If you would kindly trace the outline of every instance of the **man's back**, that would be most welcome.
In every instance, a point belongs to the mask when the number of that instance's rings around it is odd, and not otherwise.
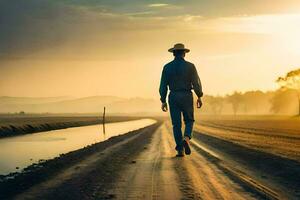
[[[193,89],[192,88],[192,81],[193,69],[194,65],[193,64],[186,61],[182,58],[177,58],[166,65],[165,64],[166,76],[168,80],[169,89],[172,91],[189,90]]]
[[[193,88],[197,96],[202,96],[202,90],[200,81],[195,66],[191,63],[184,60],[184,58],[180,57],[176,57],[174,60],[164,66],[164,68],[162,74],[160,89],[160,92],[162,99],[161,99],[164,103],[167,93],[167,87],[168,85],[171,92],[182,91],[191,91]]]

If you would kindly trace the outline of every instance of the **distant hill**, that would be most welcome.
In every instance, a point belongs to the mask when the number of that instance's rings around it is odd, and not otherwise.
[[[109,113],[148,113],[159,112],[160,105],[159,102],[152,99],[140,98],[123,98],[111,96],[90,96],[92,97],[78,98],[59,97],[39,98],[15,97],[0,97],[0,113],[13,113],[23,111],[29,113],[89,113],[102,112],[104,106],[106,107]]]
[[[47,103],[60,101],[67,100],[71,99],[71,97],[35,97],[16,97],[4,96],[0,96],[0,105],[7,104],[36,104]]]

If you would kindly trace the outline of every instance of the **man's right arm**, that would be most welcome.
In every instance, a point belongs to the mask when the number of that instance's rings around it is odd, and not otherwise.
[[[166,103],[166,99],[168,88],[168,83],[166,71],[166,67],[164,67],[162,73],[161,78],[159,91],[161,99],[160,97],[160,99],[162,103]]]

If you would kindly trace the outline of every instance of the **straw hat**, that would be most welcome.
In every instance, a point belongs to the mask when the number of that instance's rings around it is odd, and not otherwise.
[[[176,43],[178,44],[175,44],[173,48],[171,48],[167,51],[172,52],[173,52],[177,50],[183,50],[187,53],[191,51],[190,50],[186,48],[185,48],[184,44],[180,43]]]

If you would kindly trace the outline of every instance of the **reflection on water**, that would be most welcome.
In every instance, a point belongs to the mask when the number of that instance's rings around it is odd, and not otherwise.
[[[150,119],[143,119],[141,120],[137,120],[125,122],[111,123],[105,124],[106,132],[104,136],[102,129],[102,125],[96,125],[51,131],[31,134],[9,138],[0,139],[0,174],[7,174],[14,171],[19,171],[25,167],[42,159],[52,159],[60,154],[65,153],[82,148],[90,144],[106,140],[113,136],[118,135],[150,125],[155,123],[155,121]],[[17,170],[16,167],[20,168]]]

